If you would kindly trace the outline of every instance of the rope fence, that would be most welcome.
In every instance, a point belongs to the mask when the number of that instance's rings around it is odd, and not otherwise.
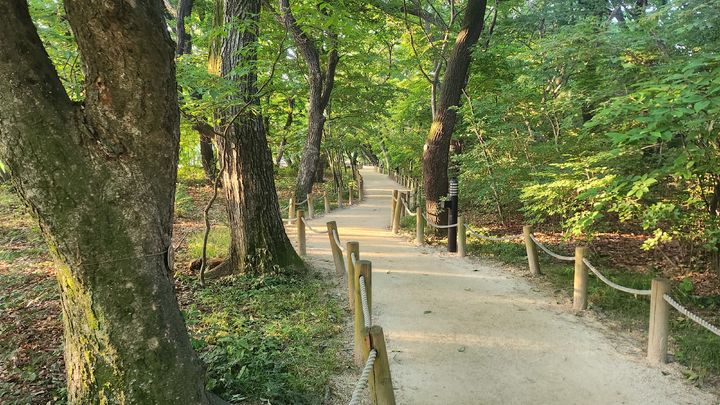
[[[354,330],[354,356],[357,366],[364,364],[360,377],[356,383],[349,404],[360,404],[363,392],[369,384],[369,393],[373,404],[382,404],[395,405],[395,400],[390,371],[388,356],[382,327],[372,325],[372,265],[369,260],[359,260],[359,243],[355,241],[347,242],[346,251],[342,248],[336,222],[332,221],[327,223],[329,241],[337,273],[347,277],[348,285],[348,295],[350,307],[353,308]],[[343,259],[343,253],[347,253],[347,264]]]
[[[566,261],[574,261],[576,257],[570,256],[565,256],[555,253],[550,250],[536,239],[534,235],[530,234],[530,237],[535,244],[535,245],[539,247],[546,253],[552,257],[553,257],[559,260]]]
[[[360,294],[363,312],[364,326],[369,329],[372,325],[371,317],[368,302],[367,291],[365,283],[365,279],[363,275],[359,276]]]
[[[502,237],[495,237],[487,235],[480,234],[480,233],[474,230],[468,225],[466,223],[465,227],[467,231],[468,231],[477,238],[497,242],[505,242],[514,240],[522,237],[522,234],[514,235],[510,235]]]
[[[720,337],[720,328],[713,325],[699,316],[693,313],[673,299],[669,294],[663,294],[663,298],[668,304],[674,308],[679,312],[684,315],[688,318],[712,333]]]
[[[611,281],[600,272],[585,258],[583,258],[582,261],[584,265],[588,268],[602,281],[607,285],[617,290],[625,292],[630,294],[637,295],[650,295],[652,290],[644,290],[634,289],[622,286]]]
[[[309,224],[306,222],[305,218],[302,218],[302,220],[304,224],[304,226],[314,233],[321,234],[327,234],[328,232],[328,230],[323,231],[319,231],[315,229]]]
[[[368,385],[369,379],[370,374],[373,369],[377,355],[377,351],[373,348],[369,353],[367,360],[359,378],[352,393],[352,396],[349,405],[359,405],[361,402],[362,396],[361,398],[362,393]]]
[[[626,287],[612,281],[587,259],[587,247],[575,246],[575,256],[567,256],[554,252],[538,240],[534,234],[531,226],[524,226],[522,234],[499,236],[484,235],[464,223],[463,216],[458,216],[457,224],[439,225],[430,220],[419,205],[414,213],[410,210],[404,198],[405,191],[394,190],[391,202],[391,221],[393,233],[400,233],[399,225],[401,216],[405,214],[416,216],[416,243],[422,246],[425,242],[425,225],[437,229],[447,229],[457,227],[466,231],[458,232],[457,251],[459,256],[465,256],[466,233],[481,239],[496,242],[508,242],[523,239],[526,247],[529,271],[535,275],[540,274],[538,248],[553,258],[561,261],[574,262],[575,269],[573,280],[573,310],[587,310],[587,282],[589,271],[603,283],[616,290],[637,296],[649,296],[651,302],[647,357],[652,362],[658,364],[667,362],[667,347],[669,328],[668,308],[672,307],[691,320],[715,335],[720,336],[720,328],[708,322],[681,305],[669,295],[669,281],[662,279],[653,279],[651,289],[641,289]],[[413,184],[394,175],[390,175],[392,179],[403,184]]]

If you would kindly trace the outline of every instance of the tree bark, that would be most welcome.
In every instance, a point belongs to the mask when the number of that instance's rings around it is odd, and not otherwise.
[[[197,131],[199,135],[200,152],[202,165],[206,178],[210,183],[214,182],[217,170],[216,165],[216,160],[212,140],[214,136],[213,128],[204,119],[193,123],[193,129]],[[180,0],[177,7],[176,26],[176,34],[177,38],[176,49],[176,55],[190,54],[192,51],[192,35],[185,30],[185,18],[192,14],[194,0]],[[200,98],[199,94],[193,97]]]
[[[276,271],[290,271],[300,269],[302,262],[293,248],[286,234],[280,215],[275,185],[272,158],[266,138],[265,128],[262,117],[253,106],[259,105],[259,99],[257,95],[256,48],[260,7],[260,0],[225,0],[224,23],[229,31],[223,42],[221,52],[222,59],[221,74],[237,83],[238,90],[234,105],[223,119],[223,126],[227,128],[223,135],[216,138],[221,165],[225,167],[223,178],[231,236],[231,245],[227,263],[230,270],[258,274]],[[249,69],[238,69],[241,65],[253,67]],[[247,72],[242,74],[232,73],[240,70]],[[237,21],[243,22],[242,27],[238,27]]]
[[[308,117],[308,135],[302,152],[302,156],[300,161],[295,194],[298,201],[302,200],[312,189],[315,171],[320,154],[320,150],[325,119],[324,112],[329,102],[334,83],[335,73],[339,58],[335,45],[338,36],[331,33],[328,34],[331,47],[327,56],[327,64],[324,72],[321,66],[319,53],[312,39],[301,29],[290,8],[289,0],[279,0],[280,13],[278,19],[292,35],[296,46],[306,63],[308,70],[309,98]]]
[[[275,161],[275,165],[279,166],[282,160],[287,142],[287,135],[292,125],[294,117],[294,111],[295,101],[292,97],[288,99],[288,111],[287,115],[286,122],[283,129],[283,137],[281,142],[278,148],[277,156]]]
[[[187,404],[208,403],[201,367],[192,349],[169,276],[172,267],[171,250],[173,206],[179,143],[179,121],[172,42],[164,25],[161,1],[138,0],[132,3],[65,0],[66,12],[86,68],[86,98],[82,106],[70,101],[30,19],[25,0],[0,0],[0,14],[6,17],[0,27],[0,93],[5,101],[0,104],[0,159],[9,166],[15,186],[37,218],[55,260],[63,314],[68,397],[69,403],[168,403]]]
[[[176,55],[190,54],[192,51],[192,39],[191,34],[188,33],[185,28],[185,18],[191,15],[193,7],[193,0],[179,0],[177,9],[176,24]]]
[[[201,156],[201,162],[206,179],[211,182],[214,182],[217,172],[217,163],[212,140],[216,134],[214,130],[208,123],[204,122],[195,122],[192,127],[192,128],[199,133],[200,152]]]
[[[424,148],[423,159],[423,169],[424,187],[426,199],[426,210],[430,219],[441,224],[447,224],[447,217],[439,215],[440,210],[438,203],[441,197],[447,194],[448,188],[448,171],[450,143],[456,120],[456,109],[459,104],[462,92],[466,84],[471,60],[472,48],[477,42],[483,28],[486,5],[486,0],[470,0],[464,14],[462,25],[447,64],[436,111]]]

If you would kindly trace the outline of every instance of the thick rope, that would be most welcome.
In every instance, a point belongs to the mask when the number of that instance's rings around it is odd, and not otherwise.
[[[332,234],[335,242],[338,248],[341,252],[342,253],[344,253],[344,251],[342,247],[336,230],[334,228]]]
[[[622,286],[612,282],[598,271],[586,258],[583,258],[583,263],[601,280],[606,284],[611,287],[618,290],[632,294],[637,295],[650,295],[652,290],[642,290],[634,289]]]
[[[453,228],[457,226],[457,223],[449,225],[437,225],[431,222],[428,218],[426,214],[423,214],[423,218],[425,219],[427,224],[432,227],[438,229],[446,229]]]
[[[283,223],[284,222],[288,222],[290,224],[295,223],[293,222],[297,221],[297,218],[291,218],[293,219],[286,218],[282,218]]]
[[[494,237],[480,234],[471,228],[467,225],[465,225],[465,227],[470,233],[479,238],[482,239],[498,242],[504,242],[514,240],[519,238],[523,236],[522,234],[516,235],[512,235],[501,237]]]
[[[665,301],[672,306],[679,312],[714,334],[720,336],[720,329],[717,327],[711,324],[697,315],[691,312],[680,304],[675,301],[672,297],[667,294],[664,294],[663,297]]]
[[[366,328],[370,328],[372,326],[369,306],[368,304],[367,293],[364,276],[359,276],[360,291],[362,306],[364,322]]]
[[[359,405],[361,400],[360,396],[362,392],[367,386],[370,373],[372,371],[377,354],[377,352],[375,349],[371,349],[368,356],[365,366],[362,371],[361,375],[357,382],[353,391],[351,399],[348,405]]]
[[[537,240],[534,236],[535,235],[530,234],[530,237],[535,244],[539,247],[546,253],[551,256],[557,259],[567,261],[573,261],[576,259],[572,256],[565,256],[557,254],[551,251]]]
[[[310,224],[307,223],[304,217],[303,217],[302,221],[309,230],[315,233],[322,234],[327,234],[328,232],[328,230],[323,231],[319,231],[311,227]]]
[[[307,202],[308,201],[307,197],[306,199],[300,202],[294,204],[297,206],[301,205]]]
[[[410,216],[415,216],[418,214],[416,213],[411,211],[408,206],[406,202],[403,199],[402,202],[404,206],[406,213]]]

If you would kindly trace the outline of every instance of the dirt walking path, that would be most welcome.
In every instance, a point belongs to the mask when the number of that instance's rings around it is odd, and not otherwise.
[[[390,222],[390,193],[398,185],[370,168],[362,171],[364,177],[367,197],[363,203],[308,222],[316,229],[325,229],[325,221],[337,221],[341,242],[360,241],[360,257],[373,263],[373,323],[383,326],[390,353],[391,372],[399,404],[716,404],[719,398],[683,383],[676,366],[652,367],[646,363],[642,352],[622,338],[614,336],[596,321],[572,314],[569,307],[538,292],[528,281],[497,264],[470,258],[458,258],[433,247],[416,247],[387,230]],[[332,262],[327,236],[308,232],[308,256],[311,261],[326,266]]]

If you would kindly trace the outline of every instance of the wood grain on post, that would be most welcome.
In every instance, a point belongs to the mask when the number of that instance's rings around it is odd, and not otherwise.
[[[307,209],[308,218],[310,219],[314,218],[314,200],[313,195],[314,194],[311,193],[307,194],[307,199],[308,211]]]
[[[529,269],[531,274],[536,275],[540,274],[540,270],[538,258],[537,248],[530,236],[532,233],[532,226],[527,225],[523,227],[523,233],[528,259]]]
[[[367,330],[363,342],[363,357],[365,362],[369,355],[371,349],[376,349],[376,356],[372,371],[369,376],[369,388],[371,400],[373,405],[395,405],[396,403],[394,394],[387,350],[382,327],[378,326],[373,326]]]
[[[397,189],[396,189],[392,191],[391,206],[390,221],[391,227],[393,222],[395,213],[395,209],[397,202],[398,193],[399,193]]]
[[[464,219],[461,215],[457,217],[457,253],[459,257],[466,257],[466,231],[464,223]]]
[[[587,291],[588,269],[583,260],[587,253],[587,247],[577,246],[575,249],[574,283],[573,302],[573,310],[583,310],[587,309]]]
[[[356,276],[357,272],[353,264],[352,257],[353,252],[355,255],[357,260],[360,260],[359,243],[355,241],[351,241],[346,243],[346,264],[347,276],[348,292],[349,306],[351,309],[354,308],[354,300],[355,296],[354,283],[354,279]]]
[[[355,360],[358,365],[364,364],[363,351],[363,344],[365,332],[365,326],[361,295],[360,276],[364,276],[365,288],[367,295],[367,301],[370,314],[367,314],[371,317],[372,310],[371,299],[371,291],[372,281],[371,277],[372,267],[371,262],[367,260],[359,260],[353,279],[354,285],[354,326]]]
[[[668,280],[658,278],[652,280],[651,286],[650,305],[649,331],[648,336],[648,352],[647,357],[650,362],[654,364],[664,364],[667,360],[667,352],[669,329],[669,316],[670,306],[665,300],[663,296],[670,291],[670,286]]]
[[[289,200],[288,212],[289,218],[289,219],[293,219],[296,218],[295,202],[295,198],[293,197],[292,196]]]
[[[306,256],[306,236],[305,232],[304,211],[299,209],[297,212],[297,219],[296,223],[297,229],[297,237],[299,254],[302,256]]]
[[[344,260],[342,256],[342,253],[336,243],[333,235],[333,231],[337,232],[337,226],[335,221],[328,221],[327,224],[328,235],[334,262],[336,270],[336,272],[340,277],[346,273],[344,265]],[[338,237],[339,240],[339,234]]]
[[[329,198],[326,191],[323,194],[324,206],[324,210],[326,215],[327,214],[331,211]]]
[[[398,234],[400,230],[400,224],[401,214],[404,209],[401,199],[403,195],[402,193],[398,193],[397,196],[398,200],[395,206],[394,215],[392,223],[392,233]]]
[[[358,199],[361,203],[362,202],[364,198],[364,180],[362,179],[360,179],[359,183],[358,196],[359,194]]]
[[[422,216],[422,209],[419,205],[416,208],[416,244],[420,246],[424,244],[425,239],[424,230],[424,220]]]
[[[353,205],[353,187],[351,186],[349,186],[349,194],[348,205]]]

